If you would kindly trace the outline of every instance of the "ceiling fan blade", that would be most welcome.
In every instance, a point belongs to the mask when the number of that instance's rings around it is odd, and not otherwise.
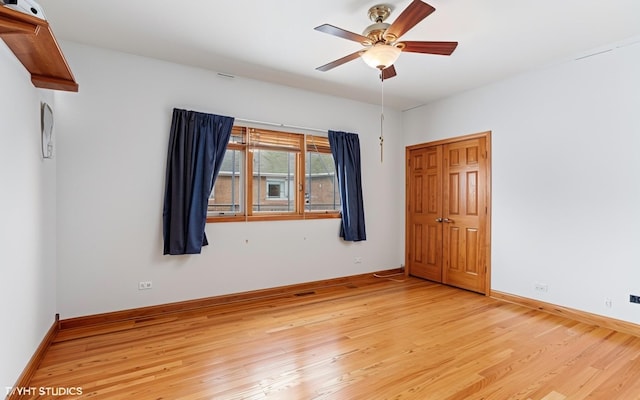
[[[447,55],[451,55],[456,48],[459,42],[447,42],[425,41],[404,41],[406,42],[401,42],[404,46],[402,51],[406,52],[421,53],[426,54]]]
[[[329,34],[346,39],[358,42],[358,43],[362,43],[366,41],[370,43],[370,39],[362,35],[357,34],[334,26],[329,24],[324,24],[314,28],[315,30]]]
[[[394,65],[392,65],[382,70],[381,73],[381,78],[383,81],[390,78],[395,77],[397,74]]]
[[[316,68],[316,70],[322,71],[324,72],[332,69],[357,58],[359,58],[363,50],[356,52],[326,64],[322,66]]]
[[[394,36],[396,39],[399,38],[413,27],[419,22],[435,11],[435,8],[419,0],[414,0],[399,16],[386,31],[384,36]]]

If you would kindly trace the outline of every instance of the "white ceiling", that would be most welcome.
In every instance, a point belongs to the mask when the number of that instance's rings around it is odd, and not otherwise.
[[[375,0],[178,0],[120,0],[98,1],[76,0],[39,0],[57,38],[209,69],[221,73],[272,82],[376,104],[380,102],[380,83],[377,71],[367,66],[360,60],[355,60],[327,72],[320,72],[314,68],[361,49],[358,43],[315,31],[314,27],[326,22],[357,34],[370,24],[367,13],[369,7],[381,3]],[[628,44],[640,41],[640,0],[427,0],[437,10],[400,38],[406,40],[459,41],[459,46],[450,57],[409,53],[402,53],[395,66],[399,76],[384,81],[384,105],[401,110],[409,109],[439,98],[467,90],[532,69],[584,56],[611,44]],[[387,0],[393,11],[387,22],[392,22],[412,0]]]

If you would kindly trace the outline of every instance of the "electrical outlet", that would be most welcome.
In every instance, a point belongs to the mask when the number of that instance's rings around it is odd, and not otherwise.
[[[539,283],[535,283],[534,286],[534,290],[537,292],[541,292],[545,293],[548,292],[548,285],[546,284]]]
[[[605,298],[605,304],[606,308],[612,308],[612,299],[610,298]]]
[[[152,288],[152,281],[140,281],[138,285],[138,289],[141,290],[147,290]]]
[[[362,263],[362,257],[354,257],[354,263],[358,264]]]
[[[633,303],[640,304],[640,297],[639,295],[635,295],[631,294],[630,297],[630,302]]]

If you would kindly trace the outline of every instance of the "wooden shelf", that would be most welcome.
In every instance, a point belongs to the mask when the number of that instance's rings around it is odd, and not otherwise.
[[[77,92],[79,87],[72,73],[47,21],[0,5],[0,36],[11,50],[30,73],[33,85],[40,88]]]

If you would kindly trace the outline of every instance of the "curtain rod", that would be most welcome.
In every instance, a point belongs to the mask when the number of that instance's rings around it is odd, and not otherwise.
[[[279,123],[268,122],[248,119],[242,118],[235,118],[236,121],[270,126],[288,128],[302,130],[320,132],[324,133],[328,133],[328,129],[322,129],[290,125]]]

